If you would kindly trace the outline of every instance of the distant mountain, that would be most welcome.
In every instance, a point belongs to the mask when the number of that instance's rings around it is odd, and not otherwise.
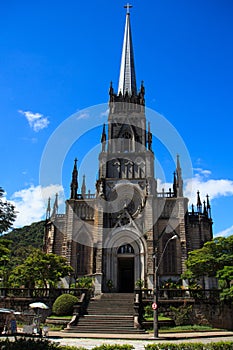
[[[20,246],[21,247],[25,247],[32,246],[36,248],[42,248],[43,243],[44,229],[45,225],[45,221],[39,221],[41,222],[37,222],[30,224],[32,225],[22,227],[22,228],[13,229],[12,231],[5,235],[5,237],[9,239],[13,242],[12,246],[12,250],[13,249]]]

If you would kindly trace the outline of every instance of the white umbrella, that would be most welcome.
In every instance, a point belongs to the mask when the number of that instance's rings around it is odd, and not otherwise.
[[[0,313],[14,313],[15,311],[11,309],[5,308],[0,308]]]
[[[49,307],[45,304],[41,302],[35,302],[28,305],[32,308],[39,309],[49,309]]]

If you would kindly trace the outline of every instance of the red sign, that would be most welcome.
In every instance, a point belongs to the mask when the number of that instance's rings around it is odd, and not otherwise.
[[[155,310],[156,310],[158,306],[157,305],[155,302],[152,304],[152,309]]]

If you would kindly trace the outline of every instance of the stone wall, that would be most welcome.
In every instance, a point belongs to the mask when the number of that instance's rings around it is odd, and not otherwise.
[[[231,304],[209,304],[203,303],[205,304],[194,304],[193,309],[195,314],[198,319],[203,319],[207,320],[209,324],[210,324],[214,327],[224,329],[233,330],[233,305]]]
[[[195,303],[194,300],[189,302],[186,299],[186,305],[193,305],[193,323],[197,324],[206,325],[210,325],[216,328],[231,330],[233,330],[233,304],[212,303],[212,302]],[[167,300],[165,301],[160,301],[159,313],[162,313],[164,316],[171,317],[172,313],[169,306],[173,306],[177,308],[185,304],[182,300],[178,301],[172,300]]]

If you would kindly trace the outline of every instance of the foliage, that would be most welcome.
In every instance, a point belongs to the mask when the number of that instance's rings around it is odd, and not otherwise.
[[[170,310],[172,311],[172,318],[174,321],[176,325],[187,325],[192,324],[192,305],[187,306],[186,304],[185,304],[181,306],[176,308],[177,307],[170,306]]]
[[[19,338],[14,341],[10,341],[9,339],[4,340],[0,340],[0,348],[6,350],[29,350],[33,349],[40,350],[85,350],[85,347],[67,346],[62,346],[56,343],[50,341],[46,339]],[[179,343],[157,343],[159,342],[145,345],[145,350],[208,350],[231,350],[233,347],[233,342],[213,342],[205,344],[201,343]],[[94,350],[133,350],[134,348],[132,345],[126,344],[121,345],[117,344],[110,345],[105,344],[91,348]]]
[[[10,259],[11,250],[10,249],[11,241],[7,239],[4,237],[0,237],[0,276],[2,280],[2,285],[5,286],[5,283],[7,279],[8,271],[8,266]]]
[[[147,305],[144,307],[144,318],[147,319],[152,318],[154,313],[154,311],[153,311],[151,303]]]
[[[143,288],[144,284],[144,280],[138,279],[135,284],[137,286],[135,287]]]
[[[121,345],[117,344],[102,344],[104,345],[94,347],[94,348],[91,349],[94,350],[131,350],[135,348],[132,345],[126,344]]]
[[[233,279],[233,235],[226,238],[222,237],[218,237],[209,242],[206,242],[202,248],[194,251],[190,252],[186,263],[187,267],[187,271],[183,274],[183,278],[187,278],[192,281],[199,278],[203,276],[216,277],[219,279],[220,286],[223,285],[224,287],[223,294],[221,295],[222,299],[226,298],[229,300],[233,300],[233,292],[231,283]]]
[[[58,344],[53,343],[46,339],[34,339],[18,338],[20,339],[15,339],[14,343],[8,339],[1,341],[0,340],[0,345],[1,349],[8,350],[29,350],[33,349],[40,350],[54,350],[61,349]]]
[[[113,283],[113,282],[110,278],[107,282],[107,287],[109,290],[110,292],[114,286]]]
[[[181,279],[177,281],[178,280],[174,280],[170,278],[170,279],[162,281],[161,288],[164,289],[178,289],[182,288],[182,281]]]
[[[19,286],[23,285],[26,287],[34,288],[35,287],[56,287],[60,279],[68,275],[73,271],[72,267],[67,264],[67,260],[60,256],[51,253],[47,254],[43,252],[39,249],[34,249],[32,253],[27,257],[23,264],[15,267],[11,273],[9,280],[13,286]]]
[[[14,205],[3,199],[4,195],[4,191],[2,187],[0,187],[0,234],[9,230],[12,226],[16,218],[15,208]]]
[[[45,225],[45,221],[39,221],[23,227],[14,229],[10,232],[6,234],[6,237],[12,241],[12,248],[15,250],[21,249],[30,246],[42,249]]]
[[[90,289],[93,287],[93,278],[87,276],[83,276],[83,277],[78,278],[76,281],[75,287],[77,288]]]
[[[157,343],[145,345],[145,350],[196,350],[231,350],[233,346],[233,342],[218,342],[214,343],[209,343],[205,344],[201,343],[183,343],[179,344],[169,343]]]
[[[56,299],[53,305],[52,310],[55,315],[72,315],[73,313],[73,309],[74,305],[78,302],[78,298],[70,294],[62,294]]]
[[[192,324],[194,325],[189,325],[177,326],[167,327],[165,326],[160,328],[160,332],[163,333],[176,333],[195,332],[204,332],[216,330],[220,330],[212,327],[213,326],[206,325]]]
[[[223,269],[219,270],[217,273],[217,277],[219,280],[219,284],[222,289],[221,298],[223,300],[229,300],[229,301],[233,300],[233,266],[224,266]]]
[[[43,243],[44,227],[44,221],[41,221],[22,228],[13,229],[11,232],[7,233],[0,237],[0,277],[4,279],[4,286],[8,288],[8,279],[11,272],[13,268],[23,263],[27,257],[31,254],[34,248],[41,248]]]
[[[190,343],[174,344],[175,343],[158,344],[154,343],[156,344],[151,344],[145,345],[145,350],[184,350],[203,350],[203,344],[199,343],[193,343],[195,344]],[[209,349],[208,347],[207,349]]]

